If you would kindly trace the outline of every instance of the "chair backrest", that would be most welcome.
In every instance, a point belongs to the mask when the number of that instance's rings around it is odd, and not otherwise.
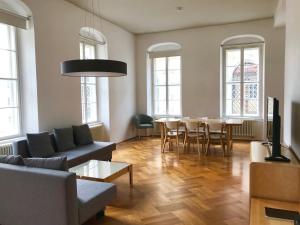
[[[224,123],[219,120],[209,119],[211,120],[209,120],[205,123],[207,123],[207,128],[208,132],[211,132],[218,131],[223,133]]]
[[[178,130],[179,128],[179,121],[167,121],[165,124],[167,129],[170,130]]]
[[[197,132],[199,131],[200,123],[198,120],[187,120],[186,119],[185,124],[187,131],[197,131]]]
[[[68,172],[53,170],[3,164],[0,163],[0,197],[1,201],[0,208],[0,224],[27,225],[51,225],[55,224],[66,225],[79,225],[77,192],[76,181],[76,175]]]
[[[153,123],[153,119],[152,117],[145,114],[139,114],[135,116],[136,122],[138,124],[151,124]]]

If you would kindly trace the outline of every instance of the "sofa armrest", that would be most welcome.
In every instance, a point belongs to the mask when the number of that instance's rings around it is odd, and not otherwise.
[[[0,164],[0,197],[1,201],[0,208],[0,224],[7,225],[13,224],[14,225],[51,225],[55,224],[64,225],[79,225],[78,212],[78,208],[76,182],[76,175],[67,172],[35,168],[31,168],[23,166],[17,166],[4,164]]]

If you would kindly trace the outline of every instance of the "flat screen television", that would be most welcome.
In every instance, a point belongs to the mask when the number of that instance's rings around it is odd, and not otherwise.
[[[271,155],[271,156],[265,158],[265,160],[270,161],[274,161],[289,162],[290,160],[286,157],[282,155],[281,154],[280,134],[281,128],[281,118],[279,114],[279,103],[278,99],[270,97],[268,97],[267,104],[267,135],[268,141],[270,144],[272,150]]]

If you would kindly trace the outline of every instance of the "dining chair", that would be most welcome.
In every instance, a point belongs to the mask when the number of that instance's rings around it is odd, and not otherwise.
[[[138,114],[136,115],[135,116],[135,124],[138,131],[138,135],[139,139],[141,139],[140,130],[146,130],[147,132],[147,129],[152,129],[154,128],[154,124],[153,119],[152,117],[144,114]]]
[[[174,140],[176,144],[177,154],[179,157],[179,139],[183,134],[183,132],[179,130],[180,128],[180,121],[168,121],[166,122],[165,123],[165,133],[163,146],[162,151],[164,154],[166,144],[168,141],[169,145],[169,149],[173,148],[172,147],[172,143]]]
[[[199,159],[201,155],[200,149],[200,145],[201,143],[202,152],[205,148],[206,137],[205,130],[205,124],[198,120],[187,120],[183,123],[185,123],[185,127],[186,131],[185,132],[184,145],[184,149],[188,148],[186,149],[189,151],[191,142],[192,143],[196,143],[197,144],[197,148]]]
[[[212,144],[215,145],[221,145],[222,150],[223,152],[223,156],[225,156],[226,152],[225,146],[227,142],[226,141],[226,133],[225,124],[222,122],[218,120],[214,120],[212,119],[206,122],[207,139],[209,140],[207,142],[206,155],[208,155],[210,151],[210,147]]]

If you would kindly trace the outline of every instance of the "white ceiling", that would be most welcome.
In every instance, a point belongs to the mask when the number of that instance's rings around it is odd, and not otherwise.
[[[94,8],[98,14],[100,8],[100,15],[104,18],[134,33],[138,34],[180,29],[194,27],[239,22],[266,18],[273,17],[278,0],[67,0],[87,10],[92,11],[91,2],[94,1]],[[177,11],[176,7],[183,7],[183,11]],[[96,1],[100,2],[100,7],[97,7]]]

